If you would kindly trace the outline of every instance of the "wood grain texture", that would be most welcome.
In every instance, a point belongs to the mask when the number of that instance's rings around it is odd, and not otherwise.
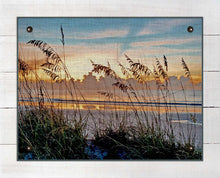
[[[148,16],[152,17],[157,16],[204,16],[204,34],[219,34],[220,20],[219,22],[220,14],[220,1],[216,0],[202,0],[198,1],[182,0],[177,1],[175,0],[169,0],[168,2],[160,0],[156,0],[152,1],[148,0],[120,0],[122,1],[115,0],[107,1],[97,0],[93,1],[89,0],[80,1],[80,0],[71,1],[49,0],[46,2],[43,0],[23,0],[18,2],[14,0],[1,0],[0,19],[1,23],[0,28],[0,35],[16,35],[16,16],[83,16]]]
[[[109,1],[91,0],[76,0],[72,1],[48,0],[23,0],[19,1],[11,0],[0,0],[0,7],[0,99],[0,178],[13,178],[18,177],[22,178],[29,177],[91,177],[147,177],[169,177],[182,178],[187,177],[200,178],[205,177],[216,178],[220,177],[220,172],[219,168],[220,162],[220,132],[218,131],[220,127],[220,121],[219,117],[220,113],[220,62],[218,54],[220,47],[220,0],[202,0],[198,1],[182,0],[169,0],[169,2],[162,0],[156,0],[152,1],[144,0],[113,0]],[[16,17],[19,16],[81,16],[204,16],[204,72],[204,109],[204,162],[110,162],[16,162],[16,145],[9,145],[16,143]]]
[[[164,162],[156,161],[136,161],[132,162],[124,161],[100,161],[92,162],[84,161],[70,161],[66,162],[58,161],[47,161],[43,162],[43,161],[37,162],[39,161],[17,162],[16,159],[16,146],[12,145],[0,145],[0,154],[1,160],[4,160],[4,162],[0,162],[1,170],[0,174],[4,177],[11,178],[28,178],[45,177],[50,178],[59,177],[78,177],[76,178],[85,177],[108,178],[136,178],[143,177],[158,178],[162,175],[167,175],[163,177],[175,178],[179,177],[184,178],[194,177],[205,178],[216,178],[220,177],[220,172],[218,171],[220,163],[220,159],[215,159],[220,156],[220,144],[209,144],[204,146],[204,162],[193,162],[162,161]]]
[[[0,104],[0,108],[11,108],[11,107],[15,108],[17,104],[17,78],[16,73],[0,73],[0,99],[1,97]]]
[[[211,72],[216,71],[220,72],[220,61],[219,57],[220,41],[220,36],[204,36],[204,40],[203,53],[204,54],[203,58],[203,70],[206,72]]]
[[[16,41],[16,37],[14,36],[0,36],[0,70],[0,74],[1,72],[12,73],[16,73],[17,67],[17,56],[16,51],[17,46]]]
[[[204,107],[220,107],[220,81],[219,83],[220,76],[220,72],[204,72],[203,75],[203,79],[204,85],[203,83],[204,89],[203,87],[204,97]]]
[[[204,114],[203,121],[203,139],[205,144],[208,143],[220,143],[220,131],[219,133],[220,125],[220,118],[219,120],[220,112],[220,108],[204,108],[203,110]]]
[[[14,144],[14,145],[16,144],[17,136],[17,110],[15,109],[0,109],[0,145]]]

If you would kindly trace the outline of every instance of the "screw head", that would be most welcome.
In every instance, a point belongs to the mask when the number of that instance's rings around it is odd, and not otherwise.
[[[28,26],[26,30],[27,30],[28,33],[30,33],[34,30],[33,29],[31,26]]]
[[[193,27],[191,26],[190,25],[187,29],[188,32],[192,33],[193,31]]]

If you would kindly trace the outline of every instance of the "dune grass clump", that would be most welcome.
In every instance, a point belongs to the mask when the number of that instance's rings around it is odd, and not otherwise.
[[[197,149],[193,146],[189,144],[185,144],[178,142],[173,138],[165,139],[162,133],[158,134],[153,133],[135,134],[128,134],[128,131],[120,130],[114,131],[108,128],[101,136],[97,136],[93,144],[99,146],[99,149],[104,150],[108,153],[103,159],[111,159],[134,160],[201,160],[202,156],[201,151]]]
[[[35,160],[46,160],[50,159],[53,160],[76,159],[86,159],[86,155],[84,153],[84,149],[86,145],[86,139],[83,135],[83,126],[76,122],[74,125],[67,122],[64,117],[62,113],[56,112],[58,113],[52,112],[46,108],[40,110],[38,109],[20,112],[18,120],[18,145],[19,159],[25,159],[26,155],[31,153],[31,158]]]

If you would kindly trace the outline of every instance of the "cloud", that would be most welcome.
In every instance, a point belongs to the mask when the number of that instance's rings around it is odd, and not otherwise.
[[[97,80],[93,73],[89,72],[86,76],[85,74],[84,77],[82,81],[80,82],[76,82],[76,84],[80,90],[96,91],[94,92],[105,90],[109,91],[113,91],[114,86],[112,84],[116,82],[118,82],[113,78],[112,78],[109,76],[100,77],[100,78],[101,79]],[[192,89],[192,83],[189,79],[189,78],[182,76],[179,78],[175,76],[170,76],[169,79],[169,83],[173,84],[172,85],[172,89],[175,90],[182,90],[181,83],[182,81],[182,84],[185,90],[190,89],[188,90]],[[138,81],[132,78],[128,78],[130,79],[120,79],[120,81],[129,86],[131,85],[135,90],[139,90],[141,91],[146,89],[146,85],[144,84],[138,83]],[[155,80],[151,79],[153,80],[147,81],[147,87],[148,85],[151,90],[157,90],[158,87]],[[199,84],[194,85],[194,89],[197,90],[201,90],[201,82],[197,83]],[[171,91],[171,85],[168,84],[168,87]],[[119,90],[116,86],[115,90]]]
[[[193,37],[195,38],[189,38],[171,39],[167,40],[169,39],[162,40],[164,39],[154,41],[150,41],[136,42],[131,43],[130,46],[135,47],[153,46],[167,45],[176,44],[183,44],[196,41],[201,41],[201,38]]]
[[[100,92],[114,93],[118,101],[129,101],[129,99],[126,93],[121,91],[119,88],[112,85],[113,83],[117,82],[116,80],[108,76],[104,77],[101,77],[98,81],[95,76],[90,72],[88,75],[84,75],[84,78],[81,83],[80,81],[75,81],[75,85],[77,86],[77,91],[78,99],[84,99],[80,97],[82,96],[81,95],[87,100],[102,100],[109,99],[105,96],[99,93],[102,93]],[[149,81],[148,80],[147,85],[138,83],[136,79],[131,78],[126,80],[124,79],[119,80],[124,83],[124,84],[128,86],[132,86],[140,100],[144,99],[143,98],[143,95],[150,100],[152,100],[152,96],[153,94],[156,99],[158,86],[154,80]],[[183,101],[184,99],[184,95],[180,81],[181,81],[184,88],[187,93],[187,99],[193,100],[192,99],[192,84],[190,80],[189,79],[182,76],[179,79],[175,76],[171,76],[170,78],[169,76],[169,81],[168,86],[169,94],[172,94],[171,90],[172,91],[173,91],[175,95],[177,100]],[[60,84],[62,85],[61,87],[59,83],[54,83],[53,89],[55,90],[55,95],[65,95],[65,84]],[[202,83],[201,82],[195,85],[194,84],[194,89],[200,91],[201,91],[202,87]],[[45,82],[45,86],[50,90],[51,86],[49,82]],[[163,91],[163,95],[166,91],[167,90],[162,90],[161,89],[160,94],[162,98],[162,93]],[[131,97],[133,97],[133,96],[130,90],[129,92]],[[146,86],[150,87],[146,91]],[[78,88],[80,91],[80,93],[78,93]],[[62,90],[59,92],[60,89],[64,89]],[[70,96],[67,98],[71,99]],[[171,86],[170,84],[172,84],[172,88]],[[133,98],[134,100],[135,102],[135,98]],[[71,83],[67,84],[68,85]]]
[[[175,19],[176,18],[172,19],[162,19],[154,20],[150,22],[146,25],[145,26],[141,31],[137,33],[137,36],[152,34],[156,34],[161,32],[165,32],[168,31],[174,27],[187,24],[191,24],[194,20],[193,19],[185,18],[181,18]]]
[[[118,37],[124,37],[128,34],[128,30],[108,30],[104,31],[99,31],[90,33],[84,32],[77,32],[73,33],[73,37],[69,37],[69,38],[80,39],[99,39],[103,38]]]
[[[155,32],[147,28],[143,28],[140,32],[137,33],[137,36],[147,35],[152,34],[156,33]]]
[[[154,55],[156,57],[166,55],[166,56],[169,55],[174,55],[172,54],[178,55],[178,54],[182,55],[182,53],[186,53],[201,52],[201,49],[174,49],[170,48],[160,47],[155,48],[146,46],[147,47],[144,47],[136,49],[129,49],[125,51],[124,52],[124,53],[129,55],[130,56],[134,58],[140,58],[141,56],[150,55]]]

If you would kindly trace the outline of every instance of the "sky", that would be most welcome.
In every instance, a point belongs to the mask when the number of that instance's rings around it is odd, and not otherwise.
[[[66,64],[69,69],[72,76],[76,79],[82,80],[92,70],[92,66],[89,60],[105,65],[109,62],[111,66],[114,70],[119,71],[118,63],[126,64],[126,60],[123,54],[126,54],[135,61],[139,61],[152,68],[154,64],[155,58],[162,59],[163,55],[167,56],[169,68],[169,75],[179,77],[184,75],[180,61],[183,57],[190,69],[195,82],[201,82],[202,78],[202,18],[18,18],[18,51],[20,56],[27,61],[33,61],[33,56],[37,57],[38,63],[45,61],[46,57],[38,50],[33,47],[26,44],[29,40],[43,40],[53,47],[62,58],[64,53],[62,48],[60,28],[62,24],[65,40],[65,54]],[[27,26],[33,26],[33,32],[29,34],[26,30]],[[194,30],[191,34],[187,30],[188,26],[192,26]]]

